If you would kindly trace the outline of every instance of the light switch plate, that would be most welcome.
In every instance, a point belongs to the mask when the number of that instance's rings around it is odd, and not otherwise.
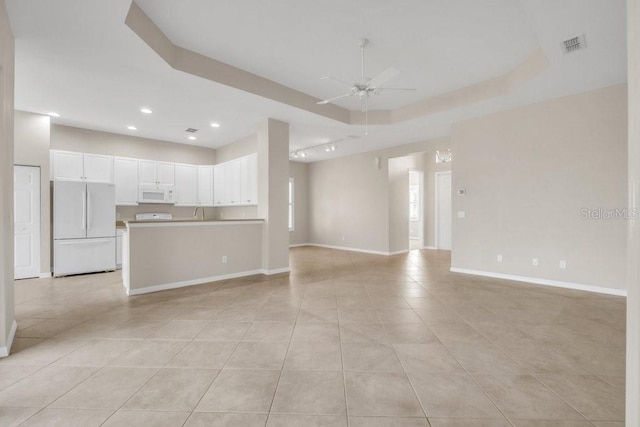
[[[463,219],[465,218],[465,211],[458,211],[458,218]]]

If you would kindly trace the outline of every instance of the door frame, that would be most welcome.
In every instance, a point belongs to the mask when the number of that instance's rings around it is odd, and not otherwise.
[[[13,164],[14,172],[17,167],[24,168],[22,167],[34,168],[38,170],[38,181],[37,179],[38,195],[34,201],[37,205],[36,211],[38,215],[37,221],[35,222],[37,226],[36,241],[33,248],[36,261],[36,272],[34,276],[25,277],[19,279],[15,277],[15,253],[14,256],[14,263],[13,267],[14,275],[14,280],[17,280],[31,278],[37,278],[41,277],[41,249],[42,241],[41,243],[42,235],[42,191],[43,191],[41,183],[42,175],[42,170],[39,165]],[[14,251],[15,249],[15,179],[14,182],[14,204],[12,214],[14,218],[13,230],[14,234]]]
[[[418,241],[419,245],[419,249],[424,249],[424,237],[425,221],[424,214],[425,210],[424,205],[424,171],[417,169],[413,169],[409,168],[409,186],[411,186],[411,181],[410,177],[411,173],[417,173],[419,178],[419,211],[418,215],[420,219],[419,222],[419,230],[418,228],[419,237]],[[411,250],[411,240],[410,225],[409,223],[408,244],[409,250]]]
[[[435,172],[435,213],[434,211],[435,225],[434,229],[435,231],[435,248],[440,250],[439,243],[440,245],[439,238],[439,217],[438,213],[439,209],[439,190],[438,186],[439,176],[446,175],[451,175],[452,171],[443,171]]]

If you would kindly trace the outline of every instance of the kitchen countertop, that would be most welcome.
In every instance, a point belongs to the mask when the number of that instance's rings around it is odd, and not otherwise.
[[[116,226],[119,226],[118,223],[122,223],[122,226],[126,226],[126,224],[141,224],[148,223],[152,224],[165,223],[201,223],[224,222],[240,222],[261,221],[265,220],[256,218],[249,219],[245,218],[239,219],[207,219],[203,220],[199,219],[179,218],[178,219],[166,220],[125,220],[116,222]]]

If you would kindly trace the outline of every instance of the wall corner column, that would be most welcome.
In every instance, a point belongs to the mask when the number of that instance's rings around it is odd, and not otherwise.
[[[628,228],[628,269],[627,292],[626,389],[626,426],[640,426],[640,219],[632,215]],[[629,198],[628,205],[634,214],[640,212],[640,124],[638,120],[640,116],[640,0],[627,0],[628,63],[628,178]]]
[[[288,207],[289,157],[289,124],[272,119],[268,119],[260,124],[258,131],[258,217],[264,219],[262,258],[264,271],[268,274],[272,274],[289,271],[289,252]]]

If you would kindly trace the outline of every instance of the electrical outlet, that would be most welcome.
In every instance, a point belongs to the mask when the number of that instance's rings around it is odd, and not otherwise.
[[[564,260],[560,260],[559,264],[559,268],[564,269],[568,268],[567,267],[567,262]]]
[[[532,265],[534,266],[538,266],[539,264],[539,259],[537,258],[532,258]]]
[[[459,211],[457,212],[458,218],[463,219],[464,219],[466,215],[465,212],[466,211]]]
[[[502,262],[503,260],[503,256],[500,254],[498,254],[497,257],[497,262]]]
[[[222,256],[222,263],[227,263],[228,259],[227,256]]]

